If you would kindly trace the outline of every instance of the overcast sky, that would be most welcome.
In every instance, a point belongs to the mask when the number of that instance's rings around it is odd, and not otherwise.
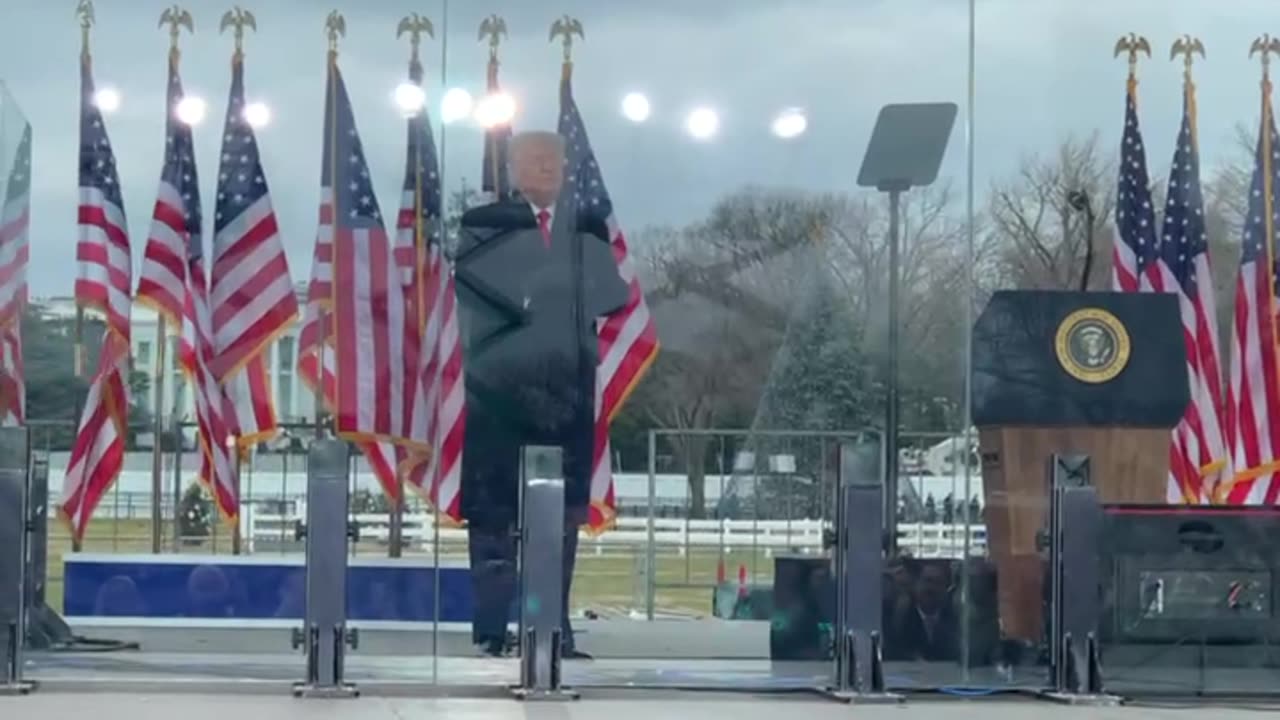
[[[952,101],[967,109],[968,0],[454,0],[447,10],[441,0],[366,0],[333,5],[345,13],[348,32],[340,47],[342,64],[384,211],[396,204],[404,165],[404,127],[391,102],[391,92],[405,75],[408,45],[393,36],[399,18],[415,10],[434,20],[437,38],[424,44],[432,105],[448,86],[480,91],[488,52],[476,37],[479,21],[493,11],[505,17],[511,34],[502,49],[502,80],[520,104],[517,128],[554,128],[560,49],[547,43],[548,25],[564,11],[582,19],[587,38],[576,50],[575,90],[624,226],[691,222],[703,216],[717,198],[747,184],[853,192],[859,163],[879,105],[907,101]],[[1280,4],[1274,0],[977,0],[976,173],[979,193],[1029,153],[1051,151],[1064,135],[1100,132],[1108,151],[1118,143],[1126,65],[1111,55],[1117,37],[1134,29],[1150,37],[1156,55],[1141,68],[1141,110],[1154,173],[1168,165],[1180,110],[1181,64],[1168,61],[1169,44],[1182,32],[1198,34],[1209,52],[1197,69],[1203,161],[1208,168],[1230,155],[1233,125],[1257,122],[1259,68],[1247,58],[1248,45],[1264,29],[1280,35]],[[72,0],[1,0],[0,77],[35,129],[35,160],[30,281],[34,296],[70,295],[74,274],[79,33]],[[271,104],[275,122],[258,134],[295,280],[306,278],[317,213],[325,52],[324,19],[332,4],[308,0],[244,0],[257,17],[259,32],[246,40],[248,95]],[[125,105],[107,120],[121,173],[135,257],[141,259],[160,170],[167,34],[155,26],[164,4],[150,0],[98,0],[93,46],[97,84],[119,89]],[[206,207],[210,207],[229,78],[230,38],[216,31],[227,0],[190,0],[197,35],[181,39],[186,90],[209,99],[209,116],[196,134]],[[450,189],[477,182],[482,134],[472,126],[452,125],[445,134],[444,179]],[[695,144],[681,130],[684,114],[703,103],[722,113],[723,131],[713,143]],[[767,132],[773,114],[792,105],[806,109],[811,129],[802,140],[783,144]],[[617,111],[623,93],[645,91],[653,100],[654,116],[645,126],[631,125]],[[942,175],[962,189],[967,165],[963,124],[953,135]],[[5,168],[19,132],[7,107],[0,130],[0,168]]]

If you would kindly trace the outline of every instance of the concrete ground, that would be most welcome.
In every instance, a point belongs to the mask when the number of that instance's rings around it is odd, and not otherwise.
[[[576,623],[578,646],[598,658],[592,663],[568,662],[565,667],[565,681],[583,687],[641,687],[785,690],[818,686],[830,679],[830,663],[770,662],[767,622],[601,620]],[[255,621],[98,619],[72,622],[77,633],[92,638],[138,642],[141,652],[31,652],[25,669],[29,678],[46,682],[139,681],[286,683],[298,679],[303,667],[302,654],[290,651],[291,621]],[[519,674],[516,661],[475,658],[468,626],[441,624],[436,635],[427,623],[353,623],[361,629],[360,646],[347,657],[347,674],[353,682],[495,688],[515,681]],[[1231,646],[1206,648],[1167,646],[1109,648],[1104,659],[1107,687],[1122,695],[1183,695],[1201,692],[1280,693],[1280,648]],[[967,673],[956,663],[887,663],[886,679],[891,687],[1043,688],[1048,670],[1032,664],[1003,672],[993,667],[974,667]]]
[[[402,720],[407,718],[462,720],[600,720],[654,720],[670,718],[697,718],[701,720],[775,720],[782,712],[810,720],[858,718],[862,720],[1022,720],[1033,715],[1039,720],[1079,719],[1098,720],[1155,720],[1202,717],[1206,711],[1223,720],[1260,716],[1254,709],[1143,707],[1079,708],[1020,701],[995,701],[915,702],[901,707],[865,706],[856,708],[815,699],[761,698],[757,697],[656,695],[637,698],[590,699],[568,704],[522,703],[506,699],[407,699],[382,697],[343,701],[306,701],[271,695],[195,694],[174,695],[54,692],[43,692],[21,698],[0,698],[0,719],[82,720],[89,711],[96,720],[225,720],[231,718],[287,720]]]

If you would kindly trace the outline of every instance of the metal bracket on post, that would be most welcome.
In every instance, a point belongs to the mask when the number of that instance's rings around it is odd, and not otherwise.
[[[62,617],[47,604],[48,520],[49,506],[48,497],[49,460],[47,452],[32,452],[27,493],[28,541],[25,582],[26,588],[26,648],[31,649],[46,649],[57,646],[71,644],[73,640],[71,629]]]
[[[520,685],[511,689],[516,698],[524,700],[577,700],[578,693],[563,686],[561,671],[563,640],[562,618],[565,610],[563,593],[565,510],[562,451],[559,447],[528,446],[521,449],[521,518],[519,534],[520,570],[520,630],[521,662]]]
[[[349,485],[348,447],[345,442],[329,439],[317,439],[311,445],[308,458],[308,473],[306,525],[299,524],[294,532],[306,541],[306,594],[304,626],[293,631],[293,649],[306,648],[306,680],[293,686],[295,697],[320,698],[355,698],[360,694],[355,685],[344,681],[344,669],[346,648],[356,649],[359,641],[356,631],[347,629],[346,602],[348,540],[359,531],[348,521]]]
[[[842,442],[839,448],[835,558],[836,612],[834,634],[834,674],[832,686],[825,689],[824,694],[840,701],[868,704],[903,702],[903,696],[886,692],[883,667],[882,616],[884,493],[881,452],[878,442]]]
[[[1042,694],[1045,699],[1068,704],[1091,705],[1119,705],[1121,698],[1104,693],[1098,631],[1102,608],[1100,589],[1100,540],[1102,513],[1096,487],[1092,484],[1090,458],[1085,455],[1056,455],[1051,455],[1049,468],[1050,504],[1048,542],[1050,578],[1049,642],[1050,646],[1050,689]]]
[[[18,427],[0,428],[0,695],[27,694],[35,688],[34,684],[23,680],[25,638],[27,621],[26,558],[30,527],[27,514],[27,493],[29,466],[29,435],[26,428]]]

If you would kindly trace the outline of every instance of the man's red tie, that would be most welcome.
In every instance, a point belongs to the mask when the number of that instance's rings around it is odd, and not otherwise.
[[[544,245],[548,248],[550,247],[551,239],[550,220],[551,216],[549,210],[543,209],[538,212],[537,216],[538,226],[544,241]]]

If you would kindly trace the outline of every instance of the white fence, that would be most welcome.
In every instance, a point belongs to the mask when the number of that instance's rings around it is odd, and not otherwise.
[[[717,551],[722,552],[761,551],[768,557],[777,552],[821,553],[823,545],[823,533],[831,524],[821,520],[770,521],[758,520],[694,520],[661,518],[654,520],[653,541],[659,552],[674,552],[682,556],[691,551]],[[899,546],[918,558],[961,558],[964,552],[966,526],[959,524],[911,523],[898,525]],[[583,533],[580,538],[581,551],[602,555],[610,551],[632,554],[644,552],[650,539],[649,520],[645,518],[620,518],[613,530],[598,536]],[[246,507],[243,526],[245,546],[250,553],[256,548],[278,547],[295,541],[295,528],[300,516],[263,514]],[[405,514],[402,525],[402,539],[413,550],[430,553],[436,538],[435,516],[430,514]],[[386,544],[390,537],[389,518],[385,513],[352,516],[360,524],[362,540]],[[466,530],[443,526],[438,529],[441,549],[461,550],[466,541]],[[971,556],[986,554],[986,528],[980,524],[967,527]]]

